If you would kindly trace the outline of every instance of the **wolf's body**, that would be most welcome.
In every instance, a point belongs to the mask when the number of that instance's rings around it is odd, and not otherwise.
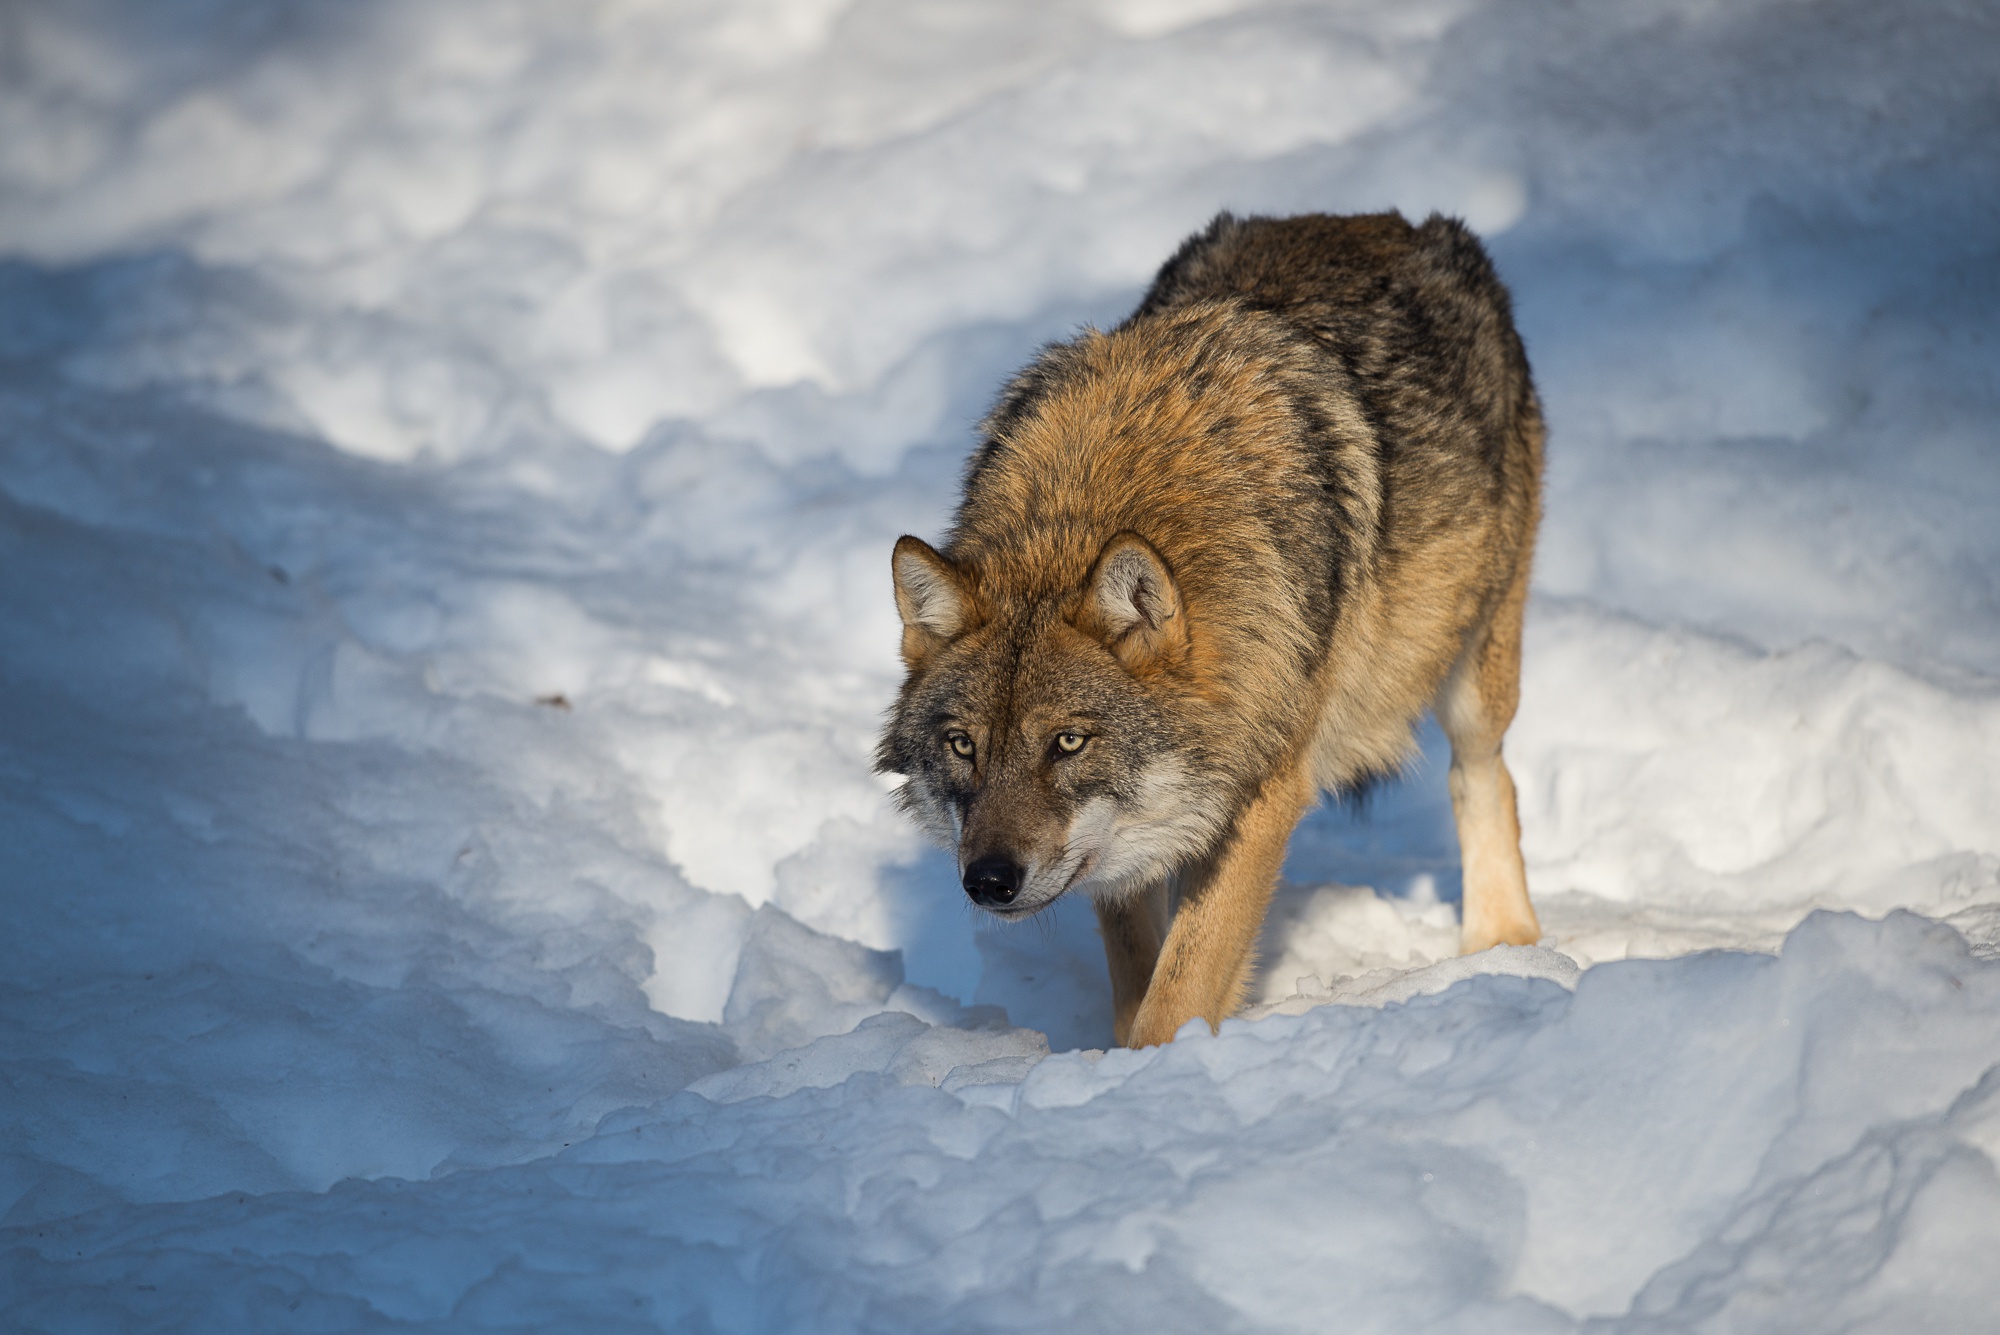
[[[1071,888],[1091,894],[1106,944],[1120,1044],[1163,1043],[1195,1015],[1217,1024],[1239,1004],[1290,831],[1320,790],[1343,791],[1397,768],[1411,751],[1412,724],[1433,707],[1454,749],[1450,780],[1464,864],[1464,948],[1539,938],[1522,871],[1513,787],[1499,750],[1516,705],[1522,616],[1537,509],[1543,425],[1506,296],[1476,239],[1438,216],[1416,228],[1394,215],[1218,220],[1182,246],[1125,324],[1049,347],[1007,387],[985,424],[952,533],[940,552],[906,536],[893,559],[908,676],[877,755],[881,769],[907,775],[904,804],[957,851],[968,894],[1006,917],[1032,912]]]

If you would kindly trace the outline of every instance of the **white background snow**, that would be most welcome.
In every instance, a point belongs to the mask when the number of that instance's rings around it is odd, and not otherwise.
[[[1989,1331],[2000,1304],[2000,37],[1991,5],[1908,0],[928,3],[918,0],[362,0],[13,0],[0,15],[0,1326],[16,1331]],[[1551,470],[1520,717],[1508,741],[1545,945],[1453,961],[1457,877],[1440,742],[1365,818],[1323,809],[1299,830],[1270,929],[1258,1016],[1145,1053],[1111,1052],[1103,963],[1082,905],[1008,932],[983,925],[868,772],[867,749],[897,680],[886,552],[897,533],[940,534],[974,418],[1038,342],[1123,316],[1175,241],[1219,210],[1456,212],[1481,230],[1512,289],[1551,420]]]

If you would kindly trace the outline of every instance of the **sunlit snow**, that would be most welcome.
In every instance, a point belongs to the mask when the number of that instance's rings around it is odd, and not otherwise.
[[[1988,1331],[2000,1302],[2000,131],[2000,26],[1978,5],[1831,0],[957,3],[902,1],[18,0],[0,13],[0,1322],[21,1331]],[[899,532],[939,536],[986,398],[1042,341],[1122,317],[1176,241],[1219,210],[1447,210],[1481,228],[1515,299],[1552,430],[1521,715],[1508,739],[1544,943],[1456,959],[1457,857],[1435,728],[1414,771],[1360,813],[1330,805],[1295,836],[1248,1015],[1148,1052],[1109,1051],[1108,984],[1089,911],[1073,903],[1011,930],[979,919],[868,767],[898,671],[887,552]]]

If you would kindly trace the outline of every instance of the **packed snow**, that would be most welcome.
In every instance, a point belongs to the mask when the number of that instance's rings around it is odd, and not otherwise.
[[[0,660],[0,1327],[25,1331],[1990,1331],[2000,1302],[2000,327],[2000,19],[1941,0],[1350,3],[503,0],[18,0],[0,11]],[[1456,958],[1457,858],[1436,728],[1403,783],[1311,814],[1294,839],[1247,1014],[1148,1051],[1110,1051],[1109,989],[1087,906],[1006,928],[977,917],[868,765],[899,672],[886,556],[897,533],[939,536],[985,399],[1043,341],[1122,317],[1176,241],[1221,209],[1452,212],[1480,229],[1512,289],[1551,425],[1550,479],[1512,763],[1544,942]]]

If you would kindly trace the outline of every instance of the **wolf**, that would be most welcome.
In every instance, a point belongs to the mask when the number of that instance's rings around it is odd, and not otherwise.
[[[1520,852],[1515,793],[1501,744],[1517,705],[1523,611],[1539,505],[1544,426],[1508,295],[1477,239],[1459,222],[1435,215],[1414,227],[1399,214],[1273,218],[1221,215],[1178,248],[1125,322],[1049,345],[1000,392],[966,468],[962,502],[941,548],[904,535],[890,560],[906,675],[875,754],[907,811],[957,855],[964,893],[994,915],[1019,919],[1074,891],[1094,904],[1111,978],[1116,1042],[1133,1047],[1165,1043],[1196,1016],[1215,1026],[1240,1005],[1255,965],[1254,948],[1291,832],[1311,803],[1398,771],[1413,751],[1413,724],[1430,708],[1451,743],[1449,782],[1463,864],[1462,949],[1539,940]]]

